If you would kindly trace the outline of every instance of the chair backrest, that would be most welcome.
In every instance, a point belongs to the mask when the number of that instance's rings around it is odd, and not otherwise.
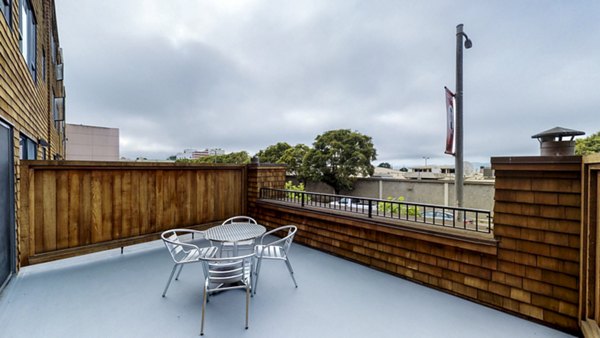
[[[287,231],[287,234],[283,237],[266,245],[268,246],[272,246],[276,245],[281,246],[286,253],[289,253],[289,250],[293,241],[293,239],[297,231],[297,227],[294,225],[285,225],[267,232],[261,236],[260,244],[262,244],[265,237],[271,234],[278,232],[282,232]]]
[[[253,219],[253,218],[246,216],[234,216],[224,221],[222,224],[241,223],[248,223],[257,224],[256,220]]]
[[[186,256],[189,251],[194,249],[198,250],[198,247],[192,244],[186,243],[181,242],[178,233],[189,233],[189,231],[185,229],[173,229],[165,231],[160,235],[164,243],[172,258],[175,262],[179,262]],[[195,234],[201,234],[201,232],[195,232]]]
[[[284,239],[283,248],[286,253],[289,253],[289,251],[295,235],[297,231],[297,227],[293,225],[289,225],[285,226],[278,228],[282,230],[288,229],[288,234],[282,239]]]
[[[206,258],[202,258],[205,276],[209,283],[220,284],[233,284],[239,282],[246,282],[250,277],[252,266],[252,259],[255,255],[255,253],[250,253],[252,254],[234,257]]]

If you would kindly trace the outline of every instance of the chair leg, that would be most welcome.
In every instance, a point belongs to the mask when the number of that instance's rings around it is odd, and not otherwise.
[[[257,287],[258,283],[259,276],[261,264],[262,262],[262,258],[258,258],[256,266],[255,276],[254,281],[253,293],[256,294]]]
[[[287,266],[291,277],[294,283],[296,288],[298,287],[297,283],[295,279],[293,270],[290,262],[288,257],[286,257],[285,262]]]
[[[246,320],[245,329],[247,330],[249,326],[249,310],[250,292],[250,286],[248,285],[246,285]]]
[[[178,280],[184,265],[185,264],[181,264],[181,265],[177,274],[175,280]]]
[[[206,287],[204,288],[203,299],[202,311],[201,322],[201,330],[200,335],[203,336],[204,332],[204,328],[205,314],[207,299],[207,291]]]
[[[177,268],[177,264],[175,264],[173,268],[167,283],[162,295],[162,297],[165,297],[166,295],[166,293],[169,287],[175,272],[176,268]]]

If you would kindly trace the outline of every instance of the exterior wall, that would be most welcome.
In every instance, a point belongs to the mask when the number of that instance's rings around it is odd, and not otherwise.
[[[558,327],[575,329],[578,324],[580,241],[581,199],[581,171],[582,161],[580,156],[555,157],[492,158],[492,165],[496,172],[495,225],[495,234],[499,242],[498,269],[492,277],[497,280],[503,280],[519,291],[514,293],[515,311]]]
[[[66,153],[66,160],[97,161],[118,161],[120,157],[119,148],[119,129],[115,128],[110,128],[81,125],[67,124],[66,129],[67,142]]]
[[[283,189],[285,182],[285,167],[283,166],[268,164],[251,164],[247,166],[247,207],[248,213],[251,217],[255,217],[256,204],[259,197],[261,188],[266,188]]]
[[[418,203],[422,203],[442,205],[455,205],[455,190],[453,181],[437,181],[394,179],[387,179],[368,178],[357,180],[353,191],[342,191],[341,193],[345,195],[387,199],[389,197],[397,198],[401,196],[407,201]],[[466,181],[464,187],[464,203],[466,208],[492,210],[494,203],[494,181]],[[332,188],[326,184],[319,182],[309,182],[306,186],[307,191],[333,194],[334,192]]]
[[[434,229],[424,225],[398,221],[394,223],[369,219],[359,216],[316,209],[304,208],[266,200],[257,200],[253,212],[257,220],[271,228],[287,224],[296,224],[299,228],[297,242],[486,305],[570,332],[580,334],[578,326],[581,192],[581,157],[573,157],[492,158],[492,164],[496,171],[495,222],[493,234],[476,234],[455,230]]]
[[[12,127],[13,139],[13,158],[15,178],[14,184],[15,190],[15,215],[20,204],[18,180],[20,176],[20,136],[25,135],[38,144],[36,158],[41,160],[43,152],[40,140],[47,142],[46,153],[48,159],[55,156],[64,157],[64,149],[63,145],[64,133],[60,124],[55,124],[52,111],[53,104],[52,97],[52,90],[58,98],[64,96],[64,89],[62,81],[56,81],[56,64],[62,64],[62,57],[58,52],[57,57],[52,63],[50,44],[50,34],[54,35],[57,52],[59,45],[55,12],[53,0],[31,0],[37,23],[36,45],[37,55],[36,59],[37,71],[35,80],[30,73],[25,59],[20,50],[20,19],[19,1],[12,0],[11,19],[9,23],[0,13],[0,120]],[[20,220],[17,215],[16,223],[18,232]]]

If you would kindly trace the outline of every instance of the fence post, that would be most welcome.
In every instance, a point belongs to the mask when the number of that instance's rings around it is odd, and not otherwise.
[[[305,194],[303,191],[301,194],[301,206],[304,207],[305,203]]]
[[[368,200],[369,204],[368,205],[368,217],[371,218],[372,218],[372,200]]]

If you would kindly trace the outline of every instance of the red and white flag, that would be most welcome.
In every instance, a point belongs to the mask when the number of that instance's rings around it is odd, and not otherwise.
[[[446,147],[445,154],[455,155],[454,146],[454,98],[455,94],[453,94],[447,87],[443,87],[445,88],[447,123],[447,130]]]

